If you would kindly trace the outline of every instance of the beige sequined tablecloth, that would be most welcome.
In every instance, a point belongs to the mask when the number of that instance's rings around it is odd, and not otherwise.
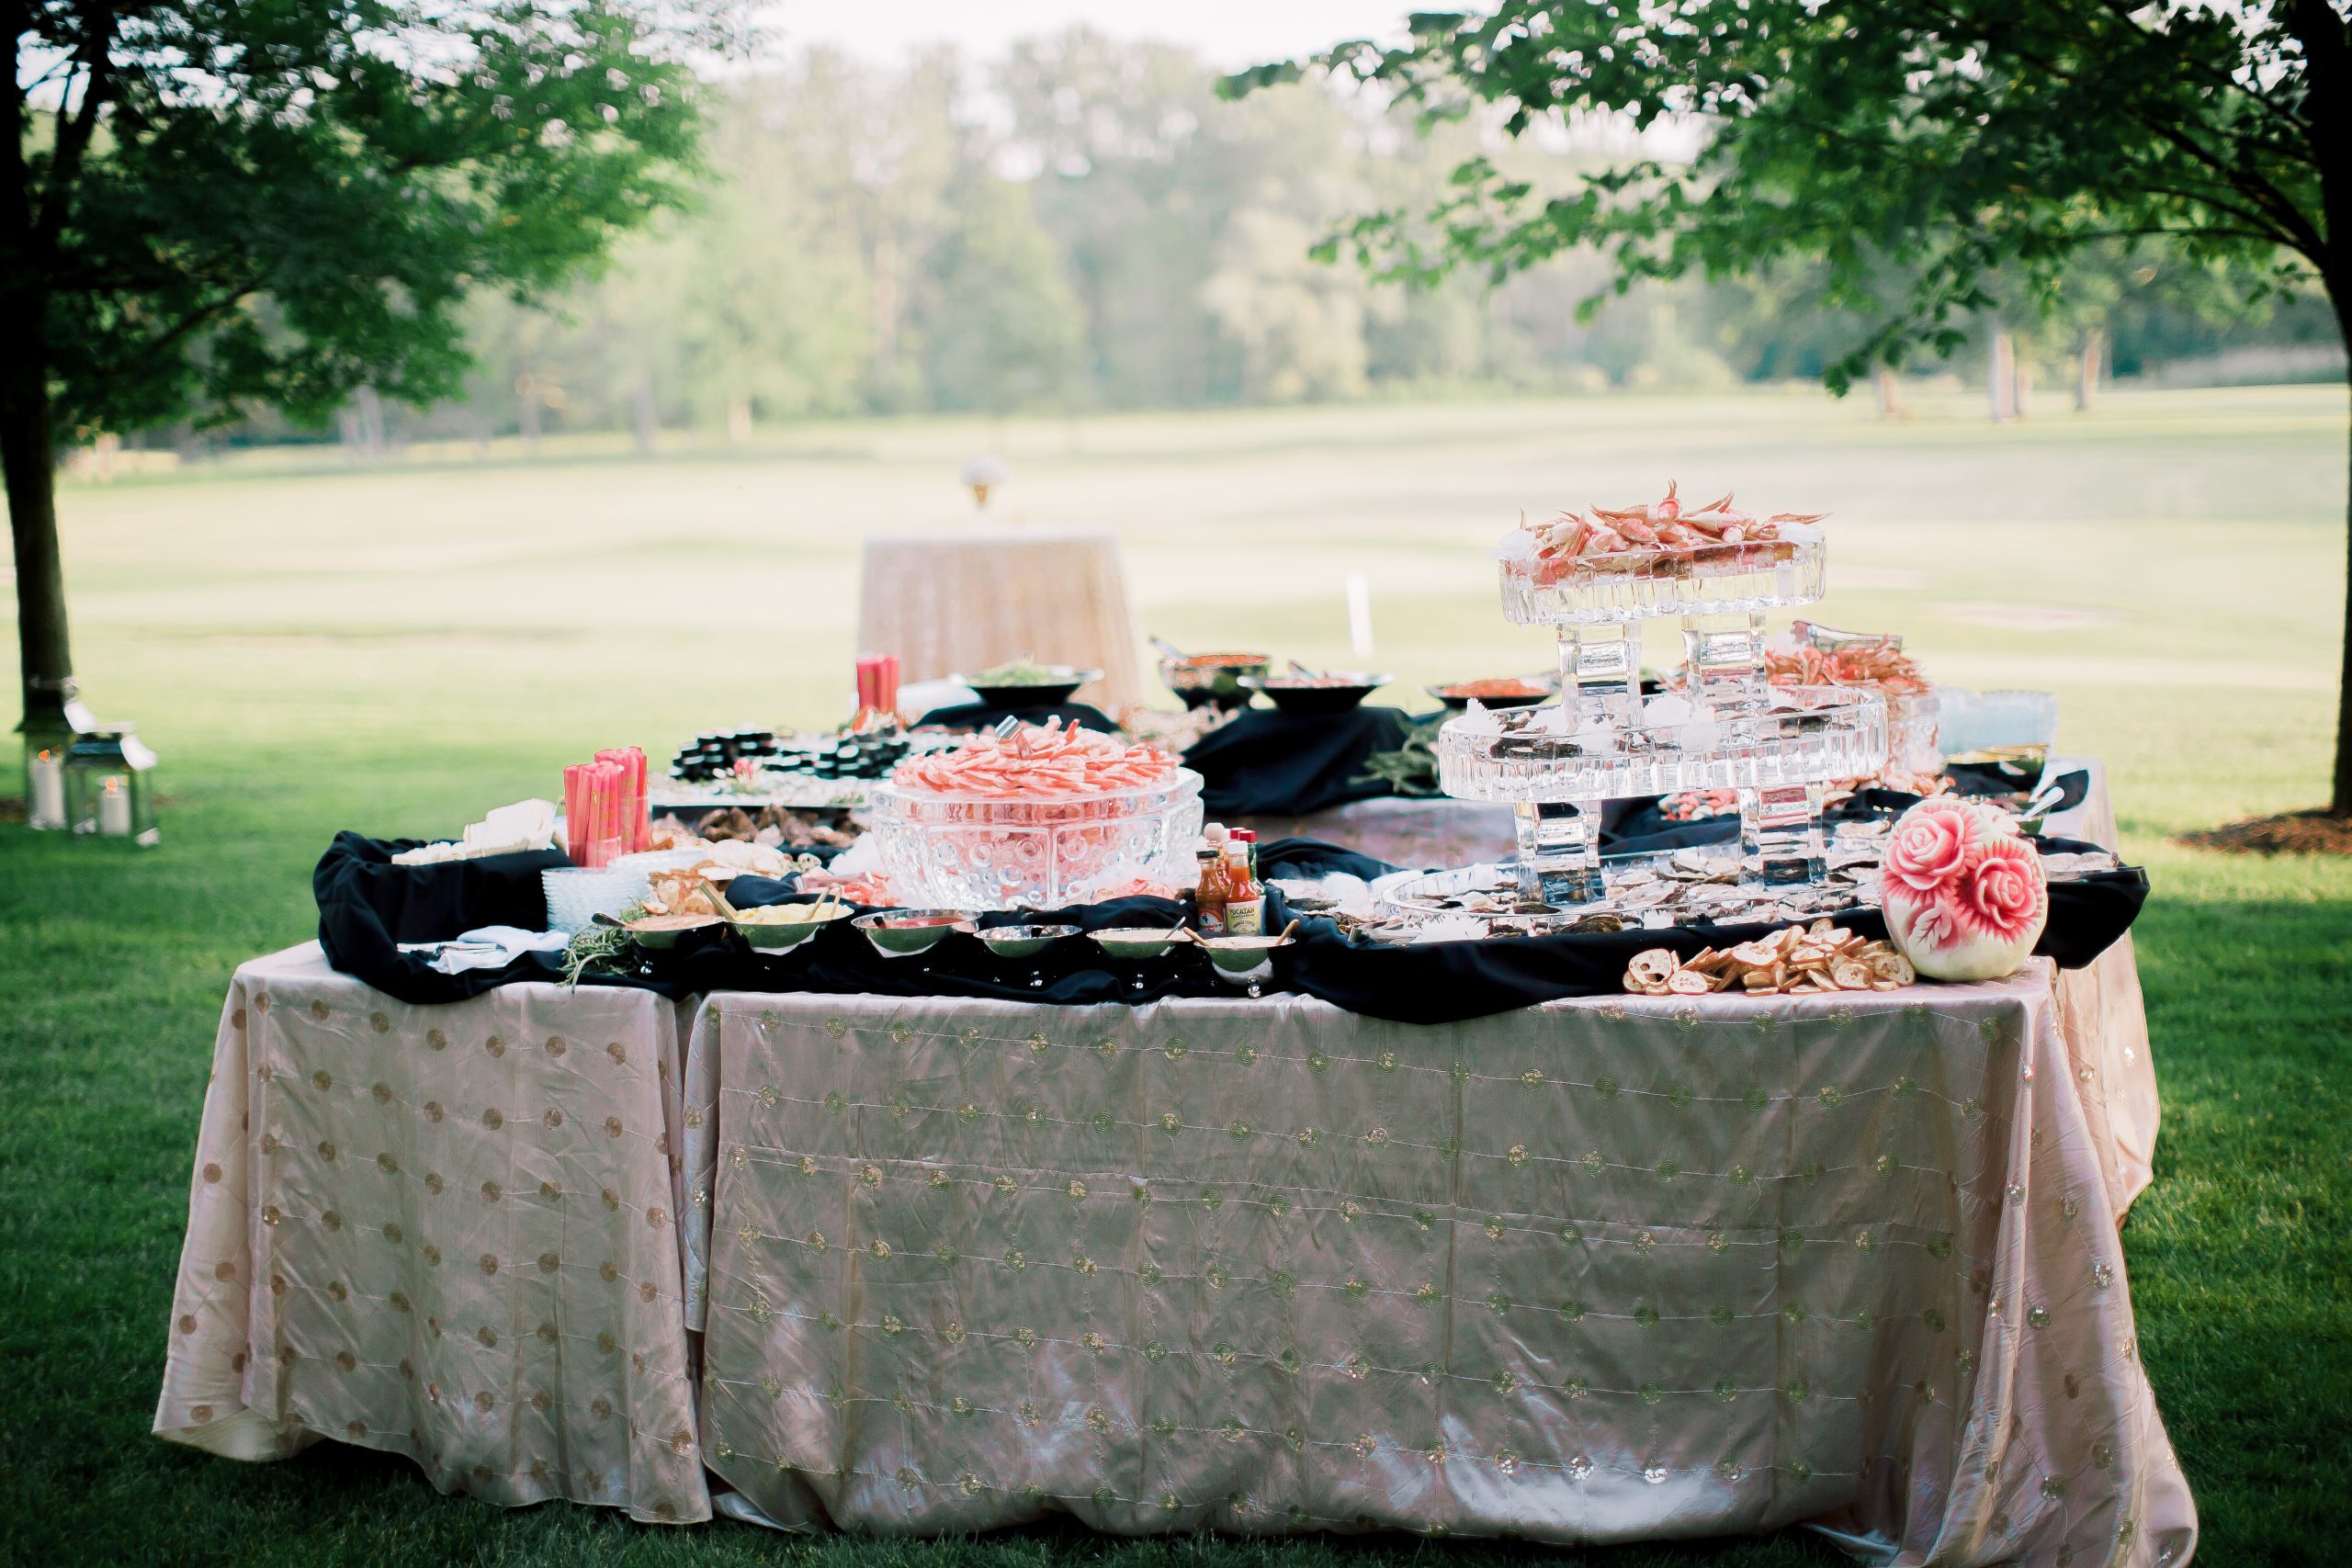
[[[688,1314],[706,1329],[702,1438],[709,1466],[772,1522],[919,1532],[971,1531],[1063,1512],[1109,1532],[1389,1528],[1571,1542],[1720,1535],[1810,1522],[1905,1563],[2181,1562],[2194,1543],[2194,1509],[2140,1365],[2109,1184],[2044,961],[2011,982],[1868,998],[1591,999],[1432,1029],[1381,1022],[1295,997],[1080,1009],[876,998],[714,994],[694,1027],[685,1075]]]
[[[413,1457],[439,1488],[514,1506],[558,1497],[624,1507],[641,1520],[698,1520],[708,1517],[682,1310],[673,1089],[680,1027],[677,1005],[647,991],[517,984],[447,1007],[407,1007],[330,969],[314,943],[242,965],[224,1009],[205,1107],[156,1434],[246,1460],[287,1456],[323,1436]]]

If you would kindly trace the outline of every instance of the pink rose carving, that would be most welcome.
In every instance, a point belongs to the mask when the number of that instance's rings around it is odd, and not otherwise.
[[[1961,981],[1997,978],[2014,973],[2026,961],[2047,919],[2048,899],[2038,853],[2007,819],[1990,808],[1954,799],[1930,799],[1912,807],[1897,821],[1883,864],[1883,904],[1892,939],[1927,978]]]
[[[1892,835],[1883,864],[1884,875],[1921,893],[1931,893],[1961,873],[1976,843],[1985,836],[1976,808],[1962,802],[1930,799],[1910,808],[1900,820]]]
[[[1974,932],[2003,942],[2031,941],[2046,915],[2047,896],[2035,852],[2017,838],[1995,838],[1984,844],[1951,897],[1957,919]]]

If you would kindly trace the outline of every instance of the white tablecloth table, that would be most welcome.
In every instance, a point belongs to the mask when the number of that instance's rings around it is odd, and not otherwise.
[[[1103,676],[1074,695],[1115,716],[1125,705],[1146,700],[1116,540],[1102,530],[1035,529],[975,524],[956,529],[870,536],[863,547],[859,648],[899,655],[906,682],[976,672],[1026,655],[1041,662],[1102,669]]]
[[[1083,1007],[717,992],[705,998],[686,1064],[689,1314],[705,1330],[703,1440],[710,1467],[770,1521],[911,1532],[973,1531],[1064,1512],[1108,1532],[1389,1528],[1573,1543],[1748,1532],[1808,1521],[1903,1562],[2181,1562],[2194,1542],[2194,1510],[2140,1365],[2108,1176],[2046,960],[2009,982],[1856,998],[1589,998],[1432,1029],[1377,1021],[1296,996]]]
[[[623,1506],[639,1519],[683,1522],[709,1517],[681,1304],[674,1091],[679,1007],[647,990],[516,984],[448,1007],[409,1007],[330,969],[315,942],[241,965],[222,1015],[200,1134],[156,1434],[244,1460],[287,1456],[323,1436],[412,1457],[438,1487],[514,1506],[556,1498]]]
[[[2115,1219],[2146,1180],[2156,1101],[2128,942],[2084,971],[1860,998],[1592,998],[1431,1029],[1374,1021],[1301,997],[1173,1000],[1141,1009],[726,993],[679,1005],[637,989],[515,985],[451,1007],[409,1007],[329,969],[313,943],[242,965],[224,1008],[198,1146],[156,1433],[234,1458],[281,1458],[324,1436],[412,1456],[439,1487],[512,1506],[563,1496],[665,1521],[707,1517],[707,1461],[745,1515],[893,1529],[969,1529],[1064,1510],[1107,1530],[1397,1527],[1567,1541],[1758,1530],[1803,1519],[1914,1562],[2082,1561],[2182,1562],[2194,1540],[2194,1513],[2138,1364]],[[689,1383],[691,1327],[707,1327],[703,1385]]]

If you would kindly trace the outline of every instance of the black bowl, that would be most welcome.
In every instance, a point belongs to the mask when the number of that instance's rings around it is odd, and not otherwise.
[[[1102,671],[1066,666],[1046,666],[1057,679],[1050,682],[1001,684],[984,683],[960,675],[949,677],[973,690],[984,704],[1003,708],[1021,708],[1058,705],[1068,701],[1079,687],[1102,677]]]
[[[1504,697],[1479,697],[1476,699],[1489,710],[1537,705],[1557,695],[1557,678],[1518,677],[1529,685],[1537,689],[1527,694]],[[1464,711],[1472,697],[1461,694],[1449,694],[1448,684],[1425,686],[1425,693],[1439,700],[1447,710]]]
[[[1353,671],[1332,671],[1330,675],[1343,679],[1345,683],[1286,683],[1282,677],[1244,676],[1238,683],[1247,690],[1262,693],[1283,713],[1299,716],[1340,714],[1357,708],[1372,692],[1394,681],[1392,675]]]

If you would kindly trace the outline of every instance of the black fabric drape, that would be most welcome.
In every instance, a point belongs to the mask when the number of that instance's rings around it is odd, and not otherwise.
[[[923,956],[885,958],[842,919],[788,952],[757,954],[725,926],[688,934],[674,950],[647,953],[626,974],[594,977],[593,983],[644,986],[673,997],[714,989],[988,998],[1072,1005],[1238,994],[1189,942],[1144,964],[1111,959],[1082,937],[1056,944],[1033,960],[1000,961],[978,942],[952,934]],[[1269,989],[1303,992],[1365,1015],[1423,1024],[1456,1021],[1563,998],[1620,993],[1626,959],[1645,949],[1666,946],[1686,956],[1761,935],[1772,927],[1762,923],[1396,946],[1343,935],[1329,919],[1303,918],[1294,946],[1275,951]],[[442,940],[483,924],[541,925],[537,872],[560,854],[408,868],[389,866],[390,846],[345,833],[320,863],[322,939],[333,964],[403,1000],[429,1003],[458,999],[514,980],[555,978],[561,971],[555,955],[530,954],[505,968],[445,976],[394,948],[397,942]],[[2144,872],[2129,868],[2052,886],[2050,919],[2035,951],[2071,969],[2087,964],[2129,929],[2148,895]],[[982,915],[981,926],[1063,922],[1091,931],[1129,927],[1170,930],[1189,915],[1185,903],[1136,897],[1055,911]],[[1260,860],[1269,875],[1380,874],[1396,868],[1342,847],[1289,839],[1263,846]],[[808,900],[785,881],[742,876],[729,894],[739,907]],[[1838,915],[1838,922],[1872,938],[1884,936],[1883,916],[1873,910]],[[1270,930],[1291,918],[1278,891],[1269,895]],[[2047,849],[2081,852],[2094,845],[2050,839]]]
[[[551,850],[414,866],[394,865],[390,858],[423,840],[379,840],[347,830],[339,833],[314,869],[313,888],[320,917],[319,940],[331,965],[404,1001],[434,1003],[463,999],[513,980],[553,978],[562,972],[559,954],[526,954],[505,968],[471,970],[451,976],[430,968],[430,954],[401,953],[400,943],[447,941],[481,926],[509,925],[528,931],[546,930],[548,921],[540,872],[572,863],[561,851]]]
[[[1295,716],[1272,709],[1249,708],[1186,750],[1182,762],[1204,776],[1204,804],[1211,816],[1299,816],[1391,793],[1385,782],[1357,782],[1371,754],[1401,747],[1412,722],[1400,709],[1362,706],[1342,714]]]

